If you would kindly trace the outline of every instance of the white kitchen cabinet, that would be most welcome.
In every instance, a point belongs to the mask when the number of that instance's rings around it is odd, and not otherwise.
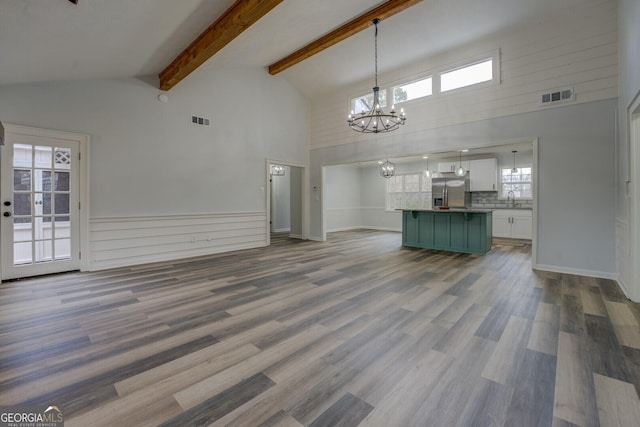
[[[532,210],[505,209],[493,210],[492,221],[493,237],[498,237],[518,239],[528,240],[532,239]]]
[[[497,172],[497,159],[493,158],[488,158],[486,159],[481,159],[471,160],[469,165],[470,175],[470,192],[479,191],[498,191]]]
[[[461,165],[467,170],[470,170],[470,161],[464,161],[460,162],[458,161],[454,162],[450,162],[444,161],[446,162],[440,162],[439,161],[437,170],[439,173],[454,172],[455,172],[457,168]]]

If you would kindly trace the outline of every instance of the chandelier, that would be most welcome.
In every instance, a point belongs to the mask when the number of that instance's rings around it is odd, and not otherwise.
[[[377,53],[377,40],[378,30],[377,25],[380,21],[377,17],[373,21],[375,28],[375,87],[373,87],[373,103],[370,110],[356,114],[352,110],[348,117],[348,124],[353,130],[363,133],[377,133],[390,132],[395,130],[405,123],[406,117],[403,109],[401,109],[400,114],[397,115],[393,104],[391,110],[388,114],[384,112],[380,106],[378,80]]]
[[[273,176],[284,176],[285,174],[285,170],[283,166],[279,165],[273,165],[272,163],[270,174]]]
[[[380,165],[380,175],[385,178],[391,178],[395,173],[395,164],[387,160],[385,162]]]

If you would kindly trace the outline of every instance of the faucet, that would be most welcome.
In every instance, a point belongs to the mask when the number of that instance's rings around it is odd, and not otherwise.
[[[511,206],[512,208],[516,206],[516,201],[514,192],[511,189],[507,194],[507,203],[508,205],[510,201],[511,202]]]

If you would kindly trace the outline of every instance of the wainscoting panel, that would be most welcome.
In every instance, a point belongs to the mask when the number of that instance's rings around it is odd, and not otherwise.
[[[212,254],[250,248],[266,246],[266,225],[267,217],[265,212],[251,212],[249,213],[229,213],[221,214],[112,218],[94,218],[90,220],[90,271],[112,268]]]

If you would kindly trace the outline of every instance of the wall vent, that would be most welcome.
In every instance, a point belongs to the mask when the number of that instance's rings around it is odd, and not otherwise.
[[[210,120],[207,118],[205,118],[197,116],[192,116],[191,118],[191,122],[192,124],[208,126],[210,125]]]
[[[561,89],[557,89],[547,92],[543,93],[541,96],[541,104],[545,104],[565,102],[574,101],[574,93],[572,88],[563,88]]]

